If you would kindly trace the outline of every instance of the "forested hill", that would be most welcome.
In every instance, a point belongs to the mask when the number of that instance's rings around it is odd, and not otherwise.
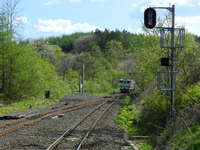
[[[124,49],[130,49],[131,47],[131,41],[133,41],[133,36],[135,35],[130,33],[125,30],[121,32],[121,31],[118,30],[114,31],[110,31],[106,29],[103,31],[101,31],[97,29],[96,31],[89,33],[76,33],[69,35],[64,35],[60,37],[50,37],[46,39],[42,40],[38,40],[42,42],[46,41],[48,44],[55,45],[59,46],[62,50],[63,52],[68,53],[68,52],[75,53],[80,53],[84,51],[87,51],[92,42],[93,42],[99,46],[102,50],[106,48],[106,43],[112,40],[114,40],[120,42],[121,42],[122,45]],[[136,34],[135,37],[137,36]]]
[[[94,93],[103,93],[101,94],[111,93],[118,90],[118,82],[120,78],[133,78],[133,79],[137,76],[136,71],[137,58],[141,56],[143,57],[146,55],[141,53],[144,50],[148,50],[147,53],[152,52],[151,47],[154,47],[154,51],[159,50],[159,38],[152,36],[147,36],[140,34],[132,34],[126,31],[110,31],[106,30],[104,31],[96,30],[95,32],[89,33],[77,33],[70,35],[64,35],[61,37],[52,37],[45,39],[41,39],[33,41],[25,42],[27,44],[36,47],[37,51],[42,57],[44,59],[54,66],[57,73],[64,81],[67,85],[71,92],[78,92],[79,88],[80,77],[82,74],[82,68],[84,64],[86,70],[84,71],[85,77],[84,88],[85,92]],[[153,60],[158,61],[159,57]],[[158,66],[158,62],[154,66]]]

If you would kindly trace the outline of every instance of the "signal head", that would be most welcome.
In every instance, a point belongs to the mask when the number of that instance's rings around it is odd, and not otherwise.
[[[156,23],[156,13],[155,9],[151,8],[147,8],[144,13],[144,21],[145,27],[151,29],[155,27]]]

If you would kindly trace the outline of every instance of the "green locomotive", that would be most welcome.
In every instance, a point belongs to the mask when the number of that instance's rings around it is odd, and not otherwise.
[[[134,91],[135,87],[135,81],[134,80],[126,79],[120,79],[119,88],[120,86],[120,92],[123,93],[132,93]]]

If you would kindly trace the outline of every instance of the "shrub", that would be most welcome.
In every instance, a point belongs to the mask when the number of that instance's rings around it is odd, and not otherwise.
[[[145,143],[145,144],[142,145],[139,150],[153,150],[152,146],[150,146],[150,145]]]
[[[137,110],[136,105],[127,105],[121,108],[119,113],[115,119],[115,120],[122,129],[124,129],[128,130],[129,134],[132,135],[137,135],[138,133],[137,124],[140,120],[140,112]],[[128,99],[127,97],[126,99]]]

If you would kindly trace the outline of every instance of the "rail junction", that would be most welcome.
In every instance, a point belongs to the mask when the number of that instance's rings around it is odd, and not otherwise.
[[[63,150],[61,149],[78,150],[82,149],[85,150],[97,150],[101,149],[118,150],[124,150],[124,147],[128,146],[126,141],[124,139],[124,131],[119,129],[116,125],[113,120],[122,104],[122,100],[120,100],[121,95],[115,95],[111,97],[106,97],[96,100],[90,100],[83,102],[71,105],[60,104],[55,107],[51,107],[44,111],[40,113],[31,113],[27,115],[20,119],[15,120],[2,123],[0,123],[0,141],[1,145],[0,150]]]

